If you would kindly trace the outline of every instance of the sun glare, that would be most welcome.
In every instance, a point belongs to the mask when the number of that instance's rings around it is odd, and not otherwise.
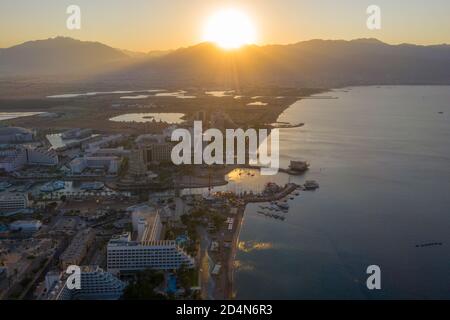
[[[236,49],[244,45],[256,43],[256,30],[247,15],[240,11],[232,9],[226,9],[218,12],[209,18],[205,27],[203,40],[206,41],[215,43],[225,49]]]

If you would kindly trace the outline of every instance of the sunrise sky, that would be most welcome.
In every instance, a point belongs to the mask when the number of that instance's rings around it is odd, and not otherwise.
[[[230,7],[246,14],[255,30],[255,44],[283,44],[318,38],[325,39],[350,39],[366,37],[375,37],[389,43],[400,43],[433,44],[450,43],[450,20],[448,16],[450,9],[450,1],[446,0],[339,0],[248,0],[238,1],[192,0],[43,0],[37,1],[21,0],[0,0],[0,47],[7,47],[30,40],[43,39],[60,35],[84,40],[99,41],[114,47],[137,51],[145,51],[163,49],[171,49],[195,44],[204,40],[205,26],[209,18],[219,11]],[[368,30],[366,26],[366,8],[372,4],[380,5],[382,12],[382,30],[376,31]],[[66,29],[66,7],[73,4],[80,5],[82,12],[82,29],[73,31]]]

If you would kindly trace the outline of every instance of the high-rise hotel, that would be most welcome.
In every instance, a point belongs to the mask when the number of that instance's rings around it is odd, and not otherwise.
[[[132,241],[132,235],[128,233],[112,238],[109,242],[107,248],[107,263],[108,271],[114,274],[130,272],[148,269],[161,270],[172,270],[180,268],[183,265],[188,268],[193,268],[195,264],[194,258],[190,256],[179,247],[175,241],[171,240],[160,240],[160,236],[162,227],[160,219],[159,213],[156,209],[148,207],[143,207],[135,210],[132,214],[133,232],[133,238],[137,239]]]

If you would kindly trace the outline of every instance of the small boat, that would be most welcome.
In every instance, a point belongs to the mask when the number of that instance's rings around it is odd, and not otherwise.
[[[315,190],[319,188],[319,184],[315,181],[313,180],[309,180],[305,182],[304,187],[305,190]]]
[[[277,206],[281,209],[283,209],[288,210],[289,208],[289,204],[285,202],[281,203],[278,203]]]

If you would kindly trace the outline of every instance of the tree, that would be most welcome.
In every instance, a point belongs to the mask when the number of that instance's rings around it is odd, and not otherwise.
[[[136,276],[135,280],[130,283],[127,287],[124,292],[123,299],[128,300],[161,300],[166,298],[162,295],[154,291],[164,281],[164,277],[163,273],[153,270],[149,269],[138,273]]]
[[[177,274],[177,276],[180,282],[180,284],[187,292],[189,291],[191,287],[195,285],[196,277],[197,272],[196,269],[190,269],[184,264],[178,269]]]

